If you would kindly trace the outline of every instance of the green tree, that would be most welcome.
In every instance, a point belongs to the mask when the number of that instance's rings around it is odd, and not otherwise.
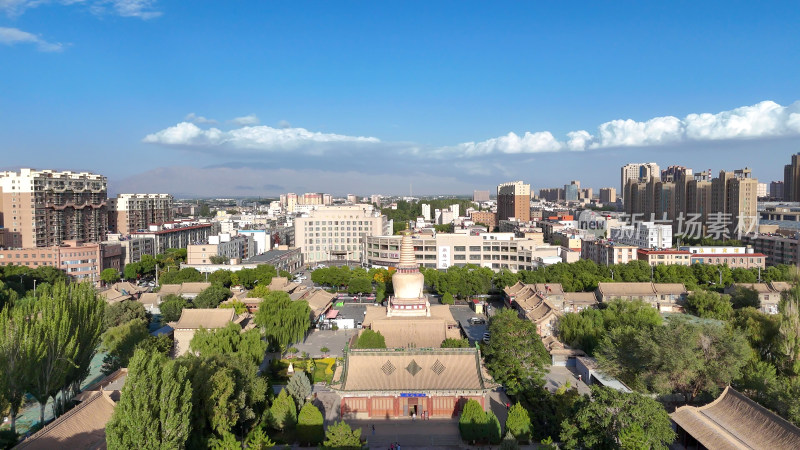
[[[175,322],[179,320],[184,308],[191,308],[194,306],[183,298],[174,294],[170,294],[165,296],[160,306],[160,310],[162,319],[162,323],[169,322]]]
[[[752,307],[758,309],[760,308],[761,304],[758,293],[755,289],[740,286],[736,286],[731,295],[731,301],[733,308],[738,309],[746,307]]]
[[[16,434],[16,418],[25,396],[27,384],[35,369],[35,356],[38,350],[39,342],[34,339],[34,322],[28,319],[34,314],[32,304],[11,308],[7,307],[0,311],[0,367],[4,367],[0,374],[0,395],[5,401],[9,412],[10,422],[10,430]]]
[[[483,347],[487,368],[497,382],[502,383],[513,396],[525,390],[543,384],[544,367],[549,364],[550,358],[532,321],[520,319],[514,309],[503,309],[490,319],[489,330],[492,337],[488,345]]]
[[[385,338],[380,332],[369,329],[363,329],[356,343],[355,348],[364,349],[373,349],[386,348]]]
[[[230,289],[220,285],[212,285],[205,289],[197,295],[197,297],[192,301],[197,308],[217,308],[222,301],[226,300],[232,296]]]
[[[103,361],[102,372],[107,375],[112,373],[122,367],[127,367],[129,360],[133,355],[137,345],[149,337],[147,325],[142,319],[135,319],[122,324],[108,329],[102,336],[102,342],[99,350],[107,353]]]
[[[603,342],[597,356],[600,367],[608,374],[619,378],[638,390],[662,394],[681,393],[690,403],[700,394],[715,398],[722,388],[739,378],[742,366],[748,361],[751,351],[744,337],[730,328],[714,323],[693,323],[681,317],[671,317],[665,326],[655,328],[651,330],[623,328],[612,330]]]
[[[236,355],[206,355],[196,356],[190,355],[179,359],[180,364],[187,369],[187,376],[193,385],[191,422],[192,432],[188,445],[194,448],[202,445],[204,441],[215,436],[224,438],[225,434],[236,430],[245,435],[258,421],[266,407],[267,381],[257,374],[258,366]]]
[[[231,278],[232,272],[228,270],[223,269],[219,269],[208,275],[208,280],[209,282],[227,287],[231,287]]]
[[[465,338],[458,339],[452,338],[448,338],[444,340],[441,345],[441,348],[465,348],[469,347],[469,341]]]
[[[284,388],[278,395],[270,408],[270,414],[272,418],[272,423],[273,427],[279,430],[292,429],[297,422],[297,413],[296,406],[294,401]]]
[[[643,446],[637,448],[666,449],[675,440],[675,434],[671,427],[669,416],[663,406],[654,400],[636,393],[623,393],[610,388],[593,386],[591,399],[587,396],[581,399],[575,417],[571,420],[561,438],[562,442],[577,440],[579,444],[585,448],[610,449],[621,448],[635,442],[644,442]],[[572,429],[578,432],[573,434]]]
[[[492,411],[486,411],[486,420],[485,439],[491,444],[499,444],[502,439],[502,432],[501,425],[498,418],[496,416]]]
[[[310,326],[311,311],[307,302],[302,300],[292,301],[286,292],[277,291],[268,293],[260,303],[254,321],[259,326],[270,345],[274,349],[285,349],[289,345],[302,339]]]
[[[109,328],[116,327],[129,321],[137,319],[147,321],[147,313],[142,303],[132,300],[126,300],[111,304],[106,304],[104,316],[104,327]]]
[[[515,403],[509,410],[509,411],[505,426],[507,431],[513,435],[515,439],[522,442],[528,442],[531,438],[531,421],[527,410],[519,403]]]
[[[360,294],[371,293],[373,289],[372,286],[372,282],[369,278],[365,277],[353,277],[350,281],[348,288],[348,293],[353,294]]]
[[[302,408],[312,393],[312,387],[308,376],[304,371],[298,370],[292,376],[287,384],[286,389],[295,401],[299,408]]]
[[[263,427],[259,426],[250,432],[247,436],[245,443],[247,449],[252,450],[265,450],[271,448],[275,446],[275,444],[270,438],[264,430]]]
[[[303,444],[311,446],[320,444],[323,440],[325,436],[323,425],[324,422],[323,417],[319,409],[311,403],[307,401],[298,414],[297,433],[298,440]]]
[[[115,269],[111,268],[107,268],[102,271],[100,275],[101,281],[106,284],[111,284],[115,283],[120,280],[119,272]]]
[[[219,255],[211,255],[209,259],[211,264],[226,264],[230,261],[227,257]]]
[[[126,280],[136,280],[142,273],[142,268],[141,264],[137,262],[133,262],[125,265],[123,271],[123,275]]]
[[[187,369],[159,354],[147,354],[141,350],[136,352],[130,362],[128,376],[122,390],[121,397],[106,428],[106,440],[109,450],[138,448],[143,449],[184,449],[190,433],[190,417],[192,410],[192,387],[187,377]]]
[[[781,347],[780,349],[784,360],[784,367],[787,373],[796,375],[800,375],[800,286],[796,286],[784,294],[779,307],[779,328]]]
[[[196,268],[189,267],[177,270],[169,270],[165,272],[161,272],[159,279],[159,283],[162,285],[167,284],[180,284],[186,282],[199,282],[204,281],[204,277]]]
[[[727,320],[733,313],[733,308],[730,300],[730,296],[712,291],[695,291],[693,294],[688,296],[686,300],[686,308],[688,312],[702,318],[721,320]]]
[[[243,332],[240,324],[230,323],[220,329],[209,329],[201,328],[196,331],[190,343],[190,348],[201,355],[207,356],[218,355],[227,355],[231,356],[238,355],[257,366],[263,361],[267,348],[267,343],[263,340],[259,331],[254,329]]]
[[[239,315],[247,312],[246,304],[239,300],[235,299],[232,301],[220,304],[218,308],[229,309],[234,309],[235,314]]]
[[[463,440],[473,444],[486,438],[486,431],[488,423],[488,418],[480,403],[470,398],[465,404],[459,418],[459,429],[461,437]]]
[[[62,389],[72,388],[88,374],[89,363],[94,355],[102,332],[104,304],[99,300],[93,287],[89,282],[73,285],[58,283],[50,290],[49,295],[43,295],[36,303],[36,319],[33,333],[33,337],[39,345],[33,358],[35,370],[29,379],[27,387],[28,391],[40,404],[40,423],[44,423],[44,408],[49,398],[54,396]]]
[[[446,292],[442,295],[441,302],[442,304],[447,305],[452,305],[455,303],[454,298],[452,294],[448,292]]]
[[[328,449],[332,450],[336,449],[343,450],[358,450],[362,448],[361,437],[361,429],[351,429],[350,425],[343,421],[338,421],[328,426],[325,436],[325,440],[322,445],[322,449]]]

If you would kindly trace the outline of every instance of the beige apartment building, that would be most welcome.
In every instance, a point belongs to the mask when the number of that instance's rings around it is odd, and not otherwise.
[[[251,235],[244,235],[232,236],[226,233],[222,233],[216,236],[209,236],[207,244],[192,244],[187,246],[187,264],[191,265],[198,264],[212,264],[211,259],[212,256],[220,256],[225,258],[229,261],[234,260],[242,261],[256,255],[255,254],[256,243]]]
[[[33,269],[48,266],[62,270],[71,277],[79,281],[99,281],[101,272],[105,269],[112,268],[119,272],[122,268],[122,250],[119,244],[113,243],[79,243],[75,241],[64,241],[60,246],[7,249],[0,250],[0,265],[13,265],[26,266]]]
[[[210,233],[212,226],[210,223],[202,223],[187,221],[185,222],[171,222],[158,225],[150,225],[147,231],[130,233],[132,238],[152,238],[154,242],[154,250],[156,254],[165,253],[168,248],[187,248],[188,245],[206,242]]]
[[[24,168],[17,172],[10,171],[0,172],[0,222],[6,230],[5,243],[6,247],[25,248],[57,246],[66,241],[89,242],[100,242],[105,240],[108,224],[107,191],[107,178],[101,175],[85,172],[80,172],[44,170],[39,171],[28,168]]]
[[[500,184],[497,188],[497,222],[514,217],[523,222],[530,222],[530,207],[531,193],[529,184],[525,184],[521,181],[517,181]]]
[[[170,194],[119,194],[117,198],[109,199],[109,225],[113,232],[127,235],[137,231],[145,231],[152,224],[159,224],[172,221],[173,217],[172,211],[174,200]]]
[[[606,204],[611,203],[615,203],[617,199],[616,189],[611,187],[607,188],[601,188],[599,191],[599,199],[600,203]]]
[[[631,245],[624,245],[605,240],[582,240],[581,259],[587,259],[593,261],[597,264],[602,265],[623,264],[637,260],[637,253],[638,247]]]
[[[393,221],[389,220],[371,205],[359,204],[360,205],[322,206],[301,217],[297,217],[294,222],[295,240],[295,246],[300,248],[304,262],[308,264],[332,260],[350,260],[360,261],[364,256],[364,245],[366,237],[393,234]]]
[[[639,248],[637,252],[637,259],[647,262],[650,266],[663,265],[681,265],[688,266],[691,264],[690,257],[691,253],[689,251],[681,250],[673,250],[669,249],[665,250],[652,250]]]
[[[484,233],[477,235],[438,233],[434,235],[424,234],[412,235],[415,257],[418,263],[427,268],[446,269],[450,267],[463,267],[469,264],[490,268],[494,270],[508,269],[514,272],[521,270],[530,270],[538,265],[542,258],[549,259],[562,256],[562,249],[557,246],[541,245],[539,240],[514,237],[514,233]],[[367,262],[372,265],[394,267],[399,264],[401,236],[373,236],[366,239]]]
[[[481,223],[486,225],[490,227],[494,227],[498,226],[497,215],[496,213],[487,211],[471,211],[470,216],[471,220],[476,223]],[[492,231],[491,229],[488,231]]]

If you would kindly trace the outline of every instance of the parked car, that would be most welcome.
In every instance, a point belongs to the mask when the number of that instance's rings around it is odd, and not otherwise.
[[[358,321],[356,327],[357,329],[361,329],[363,325],[364,324],[360,321]]]
[[[470,324],[475,325],[480,324],[484,324],[486,323],[485,319],[478,317],[472,317],[468,320]]]
[[[482,341],[487,344],[489,343],[490,339],[490,332],[489,334],[488,332],[484,334],[483,337]]]

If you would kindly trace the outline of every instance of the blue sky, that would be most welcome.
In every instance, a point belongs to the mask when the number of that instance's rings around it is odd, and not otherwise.
[[[797,2],[490,2],[324,2],[89,0],[0,0],[0,166],[89,170],[109,175],[113,192],[170,192],[179,195],[274,195],[282,191],[406,193],[411,182],[416,193],[464,193],[520,178],[537,188],[562,185],[576,178],[593,187],[618,186],[619,166],[629,162],[653,161],[715,171],[750,166],[761,181],[779,179],[790,154],[800,151],[800,47],[796,42],[800,8]]]

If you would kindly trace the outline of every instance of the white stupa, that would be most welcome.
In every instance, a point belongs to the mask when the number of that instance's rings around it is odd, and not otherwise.
[[[394,290],[394,296],[390,297],[387,303],[386,316],[430,317],[430,304],[427,298],[423,293],[424,277],[420,272],[416,260],[410,231],[406,230],[403,234],[400,247],[400,258],[396,273],[391,277]]]

